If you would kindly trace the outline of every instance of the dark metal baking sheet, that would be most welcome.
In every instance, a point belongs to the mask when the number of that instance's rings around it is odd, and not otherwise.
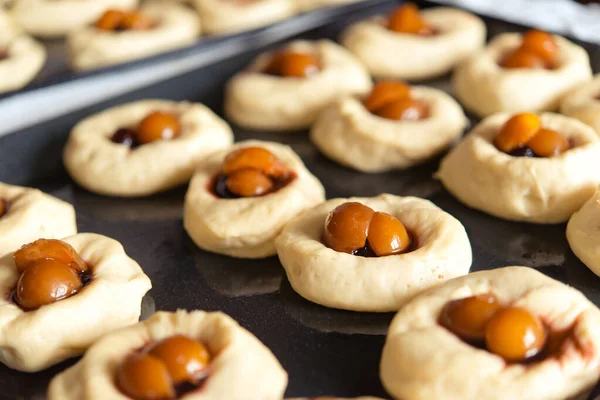
[[[62,168],[61,153],[70,129],[82,118],[115,105],[146,98],[160,98],[204,102],[220,114],[224,83],[251,60],[259,50],[252,50],[222,62],[0,138],[0,181],[37,187],[74,204],[80,231],[93,231],[113,237],[123,243],[128,254],[138,261],[152,280],[153,288],[144,301],[144,316],[155,310],[196,309],[221,310],[229,314],[251,331],[273,351],[289,374],[288,396],[333,394],[342,396],[375,395],[386,397],[378,376],[378,366],[387,326],[393,314],[356,313],[324,308],[304,300],[292,290],[276,257],[260,260],[238,260],[198,250],[182,228],[182,210],[185,187],[147,198],[119,199],[97,196],[76,186]],[[327,197],[372,196],[384,192],[425,197],[460,219],[467,229],[473,249],[473,271],[518,264],[529,265],[584,292],[591,300],[600,305],[600,279],[588,270],[571,252],[565,238],[565,225],[545,226],[506,222],[469,209],[452,198],[431,175],[436,170],[439,159],[409,170],[372,175],[362,174],[340,166],[322,156],[308,140],[306,133],[288,134],[249,132],[235,127],[236,140],[255,138],[282,142],[292,146],[310,169],[326,185]],[[43,399],[48,380],[55,374],[75,361],[71,360],[41,373],[25,374],[0,366],[0,399]],[[346,25],[367,15],[359,12],[304,34],[302,38],[336,38]],[[485,17],[491,36],[503,31],[521,31],[526,28]],[[598,47],[584,44],[591,54],[594,71],[600,70]],[[426,83],[439,88],[449,89],[448,76]],[[385,12],[399,2],[389,0],[369,12]]]
[[[300,14],[268,26],[230,35],[212,35],[202,36],[192,45],[139,59],[128,62],[87,71],[73,71],[69,66],[67,45],[64,39],[41,40],[47,50],[47,61],[37,76],[24,88],[0,94],[0,100],[22,93],[58,84],[80,80],[96,76],[121,72],[214,51],[220,48],[226,48],[234,44],[245,43],[244,49],[248,49],[265,44],[277,42],[346,16],[363,10],[367,13],[370,8],[379,6],[387,0],[367,0],[336,7],[323,8]]]

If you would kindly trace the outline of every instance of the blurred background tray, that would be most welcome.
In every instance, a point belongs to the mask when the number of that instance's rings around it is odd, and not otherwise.
[[[76,80],[82,80],[87,78],[104,74],[116,73],[141,67],[146,65],[155,64],[173,60],[180,60],[189,56],[219,49],[230,55],[233,55],[226,51],[228,47],[234,47],[238,52],[267,43],[272,43],[342,18],[347,14],[377,6],[386,0],[367,0],[340,6],[322,8],[300,14],[268,26],[230,35],[211,35],[201,36],[194,44],[180,48],[128,62],[86,71],[75,71],[70,68],[66,43],[65,39],[51,39],[41,40],[47,51],[47,61],[37,76],[25,88],[5,93],[0,95],[0,100],[22,93]],[[244,43],[244,47],[232,45]]]

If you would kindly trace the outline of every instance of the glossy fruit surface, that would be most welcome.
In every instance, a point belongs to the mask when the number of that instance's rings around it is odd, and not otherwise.
[[[546,32],[534,29],[535,30],[530,30],[523,35],[523,40],[520,48],[535,54],[536,54],[547,63],[550,64],[554,63],[557,55],[558,50],[557,45],[552,35]]]
[[[546,61],[535,53],[523,49],[519,49],[509,54],[502,60],[501,64],[503,68],[512,69],[541,69],[546,68]]]
[[[23,246],[13,254],[13,260],[18,271],[22,272],[30,266],[42,260],[53,260],[64,264],[78,271],[85,271],[89,269],[87,264],[70,244],[60,240],[54,239],[40,239]]]
[[[311,54],[284,50],[280,50],[272,55],[272,57],[264,72],[268,74],[286,77],[305,78],[317,74],[320,70],[319,60]]]
[[[135,353],[128,356],[120,366],[117,372],[117,385],[123,393],[135,400],[161,400],[172,399],[176,396],[173,386],[173,382],[169,374],[167,367],[164,362],[157,358],[150,355]]]
[[[262,147],[244,147],[228,154],[223,162],[222,171],[223,175],[231,175],[233,172],[244,169],[255,169],[260,171],[269,176],[278,176],[285,173],[285,167],[273,153]]]
[[[251,197],[264,195],[271,191],[273,187],[273,183],[271,179],[259,170],[253,169],[242,169],[234,172],[228,176],[226,184],[227,188],[230,192],[242,197]]]
[[[98,29],[108,31],[112,31],[118,29],[125,15],[125,13],[121,11],[117,10],[108,10],[98,19],[95,25]]]
[[[186,382],[194,383],[203,375],[210,361],[210,356],[205,346],[199,342],[184,335],[173,335],[153,345],[149,350],[149,354],[163,361],[172,379],[175,384]]]
[[[547,335],[544,326],[538,317],[527,310],[522,308],[512,307],[507,307],[496,312],[488,322],[486,328],[486,346],[489,351],[498,355],[510,362],[518,362],[523,361],[536,355],[542,350],[545,344]]]
[[[568,150],[570,146],[568,139],[558,132],[550,129],[540,129],[535,135],[526,145],[539,157],[551,157],[562,153]]]
[[[328,216],[325,223],[323,238],[325,245],[334,250],[340,252],[351,253],[355,250],[365,246],[367,238],[369,226],[375,212],[369,207],[357,202],[347,202],[335,208]]]
[[[159,140],[168,140],[176,138],[180,133],[181,129],[178,117],[171,113],[159,111],[154,111],[141,120],[136,130],[137,138],[141,144],[145,144]]]
[[[81,289],[83,285],[79,276],[75,270],[64,264],[53,260],[44,260],[30,266],[22,273],[17,283],[15,294],[15,300],[25,310],[34,310],[41,307],[69,297],[77,293]]]
[[[388,103],[375,112],[376,115],[380,117],[393,120],[416,121],[428,117],[428,108],[426,104],[420,101],[409,98],[402,98],[389,103]]]
[[[380,81],[375,84],[371,92],[364,102],[365,106],[370,112],[374,112],[389,103],[397,100],[410,97],[410,86],[400,81]]]
[[[538,116],[532,113],[521,113],[515,115],[505,122],[501,128],[495,139],[495,144],[498,149],[506,153],[509,153],[517,148],[525,146],[535,135],[541,126],[541,122]]]
[[[406,3],[394,10],[388,20],[388,29],[400,33],[412,34],[425,36],[434,34],[433,28],[428,25],[422,18],[418,8],[414,3]]]
[[[368,242],[370,247],[377,256],[386,256],[395,254],[399,254],[406,251],[411,246],[411,239],[404,225],[395,217],[386,213],[376,212],[373,216],[369,227],[368,236]]]
[[[441,324],[458,336],[467,341],[475,341],[479,342],[485,340],[486,331],[485,329],[488,322],[491,318],[501,307],[501,305],[493,294],[481,294],[473,296],[450,301],[445,306],[442,312],[440,320]]]

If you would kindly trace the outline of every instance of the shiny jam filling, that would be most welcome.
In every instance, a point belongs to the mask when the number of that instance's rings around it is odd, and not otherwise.
[[[561,331],[553,331],[546,326],[540,318],[527,309],[505,304],[499,301],[496,296],[490,293],[486,293],[447,302],[443,309],[439,318],[439,323],[467,343],[475,347],[484,349],[503,358],[507,363],[527,363],[536,362],[550,356],[555,356],[559,354],[566,343],[573,340],[572,329]]]
[[[410,34],[422,36],[431,36],[437,34],[437,30],[423,19],[418,7],[413,3],[406,3],[393,11],[389,16],[387,24],[387,28],[392,31],[405,34]]]
[[[225,159],[220,172],[212,179],[209,185],[210,189],[215,196],[225,199],[233,199],[245,197],[257,197],[273,193],[285,187],[296,178],[296,174],[292,171],[271,152],[261,147],[245,147],[229,154]]]
[[[1,198],[0,199],[0,218],[1,218],[7,214],[9,210],[9,204],[8,200]]]
[[[125,357],[117,369],[116,378],[117,387],[126,395],[136,400],[173,399],[180,397],[199,388],[209,376],[210,372],[211,355],[205,345],[194,339],[184,335],[177,334],[155,342],[151,343]]]
[[[139,11],[108,10],[95,22],[95,27],[101,30],[117,32],[135,30],[148,30],[154,28],[156,25],[155,21],[147,15]]]
[[[305,52],[300,52],[289,50],[280,50],[273,53],[267,65],[263,71],[265,74],[283,77],[302,78],[307,78],[315,75],[319,73],[321,69],[320,61],[312,54]]]
[[[397,81],[379,81],[374,86],[370,94],[364,99],[363,103],[366,109],[373,114],[385,119],[413,121],[424,119],[429,116],[429,108],[427,104],[412,97],[410,86],[403,82]]]
[[[557,67],[558,61],[558,50],[556,42],[551,34],[538,30],[530,30],[523,35],[522,43],[519,47],[505,55],[499,63],[501,67],[509,69],[523,68],[528,69],[553,69]]]
[[[515,115],[505,122],[494,139],[495,146],[501,151],[516,157],[551,157],[559,155],[569,150],[573,145],[567,138],[557,131],[542,127],[540,119],[536,114],[530,113],[523,113]]]
[[[93,280],[92,272],[87,264],[75,250],[72,246],[65,242],[54,239],[40,239],[36,241],[23,246],[13,254],[13,258],[16,270],[20,275],[15,288],[10,297],[13,302],[26,311],[31,311],[39,308],[70,297],[78,293]]]
[[[406,253],[416,249],[416,242],[401,222],[395,217],[389,214],[375,211],[369,207],[357,202],[347,202],[335,208],[326,218],[322,238],[323,243],[328,247],[336,251],[364,257],[378,257]]]
[[[155,111],[146,115],[135,128],[119,128],[111,137],[112,142],[126,146],[133,149],[141,145],[161,140],[169,140],[177,138],[181,133],[181,127],[179,117],[172,113],[159,111]]]

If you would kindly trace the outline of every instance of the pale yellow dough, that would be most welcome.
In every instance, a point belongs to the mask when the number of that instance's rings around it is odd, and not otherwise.
[[[583,207],[572,215],[567,225],[566,234],[570,247],[575,254],[591,271],[600,276],[600,191],[597,191],[583,206]]]
[[[142,296],[151,288],[151,282],[136,262],[127,256],[121,244],[115,240],[97,234],[84,233],[62,239],[73,247],[90,266],[94,279],[77,294],[33,311],[26,312],[9,300],[19,278],[11,252],[0,259],[0,343],[0,361],[11,368],[28,372],[38,371],[71,357],[78,356],[103,335],[111,331],[137,322],[140,316]]]
[[[379,77],[413,80],[420,80],[442,75],[452,70],[454,66],[483,47],[486,36],[486,27],[481,19],[468,12],[451,8],[440,7],[422,10],[421,14],[424,20],[439,32],[435,35],[428,37],[391,31],[386,27],[387,18],[382,16],[374,17],[350,26],[342,35],[341,42],[362,61],[372,75]]]
[[[295,0],[296,6],[299,12],[310,11],[318,8],[327,7],[340,6],[363,1],[367,0]]]
[[[234,0],[233,1],[213,0],[193,0],[202,20],[204,31],[208,34],[229,34],[260,27],[265,26],[290,17],[295,13],[294,0],[259,0],[245,3]]]
[[[0,218],[0,256],[16,250],[25,244],[41,238],[61,238],[77,234],[75,211],[72,205],[36,189],[5,184],[0,182],[0,199],[8,201],[8,212]]]
[[[466,205],[503,219],[544,224],[563,223],[593,195],[600,181],[600,170],[591,167],[600,159],[600,142],[592,128],[574,119],[553,113],[541,113],[542,127],[558,131],[573,143],[573,148],[557,156],[544,158],[514,157],[502,152],[495,147],[493,141],[504,122],[512,116],[509,114],[501,113],[486,118],[457,146],[442,160],[437,176],[449,192]]]
[[[246,258],[263,258],[276,254],[274,241],[286,223],[300,212],[321,202],[325,199],[324,189],[319,180],[308,171],[300,158],[290,147],[273,142],[253,141],[247,141],[239,143],[228,149],[215,153],[201,162],[191,182],[185,198],[184,215],[184,227],[191,238],[202,249],[235,257]],[[210,189],[210,183],[220,170],[225,157],[234,150],[250,146],[263,147],[271,152],[297,174],[296,178],[285,187],[273,193],[263,196],[232,199],[217,198]]]
[[[437,89],[421,86],[411,88],[411,96],[427,104],[429,108],[429,116],[425,119],[417,121],[397,121],[379,117],[369,112],[358,99],[348,97],[337,101],[321,114],[311,129],[310,138],[323,154],[341,164],[362,172],[378,172],[394,169],[403,169],[424,162],[447,148],[461,136],[468,123],[467,119],[460,106],[452,97]]]
[[[0,60],[0,93],[22,88],[34,79],[44,65],[46,58],[46,51],[43,45],[27,35],[24,34],[20,28],[18,28],[14,19],[0,8],[0,48],[6,52],[6,58]]]
[[[309,127],[315,120],[320,112],[337,99],[349,95],[363,95],[370,91],[372,83],[368,73],[355,57],[342,47],[328,40],[320,40],[315,42],[303,41],[290,42],[286,47],[292,51],[314,54],[320,62],[322,70],[314,76],[303,78],[294,78],[273,76],[261,73],[269,62],[273,53],[271,52],[260,55],[246,70],[238,74],[227,84],[225,99],[225,113],[232,122],[247,128],[275,131],[296,130]]]
[[[558,65],[556,69],[505,69],[498,65],[505,55],[519,47],[522,41],[522,35],[517,33],[505,33],[495,37],[486,48],[468,59],[455,70],[452,80],[455,94],[464,107],[480,116],[485,116],[499,112],[542,111],[552,111],[558,109],[560,99],[570,90],[591,78],[591,70],[589,57],[585,49],[559,36],[554,36],[558,53]]]
[[[291,285],[297,293],[308,300],[328,307],[358,311],[384,312],[395,311],[420,292],[447,280],[468,273],[472,259],[471,246],[464,228],[459,221],[427,200],[414,197],[400,197],[387,194],[372,198],[331,199],[301,214],[288,223],[276,241],[277,252]],[[323,244],[321,240],[326,219],[329,213],[338,206],[349,201],[355,201],[366,205],[377,211],[388,213],[399,219],[416,238],[418,245],[416,250],[404,254],[381,257],[367,258],[334,251]]]
[[[173,2],[153,2],[141,7],[140,11],[147,15],[155,21],[157,25],[149,30],[109,32],[98,29],[93,26],[86,27],[76,30],[69,34],[67,43],[72,67],[77,70],[87,70],[130,61],[192,44],[200,34],[200,20],[196,13],[184,5]]]
[[[561,101],[560,108],[560,112],[565,115],[575,118],[594,128],[599,135],[600,133],[600,74],[596,74],[591,81],[583,83],[582,85],[565,95]]]
[[[60,37],[93,23],[106,11],[110,9],[131,9],[137,6],[139,0],[17,0],[11,10],[12,14],[25,31],[35,36],[45,37]]]
[[[213,358],[210,373],[201,390],[184,395],[180,400],[278,400],[282,399],[287,383],[287,375],[273,354],[253,335],[228,316],[220,312],[186,311],[180,310],[175,313],[159,312],[146,321],[107,335],[93,345],[78,363],[55,377],[51,382],[48,394],[48,400],[126,400],[131,398],[121,393],[115,384],[115,376],[119,364],[126,356],[153,341],[157,341],[175,334],[182,334],[196,339],[205,344]]]
[[[64,150],[63,159],[67,171],[78,184],[93,192],[105,195],[126,197],[150,195],[186,183],[191,178],[197,163],[211,153],[229,146],[233,140],[233,134],[228,124],[202,104],[183,102],[179,103],[165,100],[143,100],[112,108],[86,118],[74,127]],[[181,133],[179,137],[169,140],[160,140],[131,149],[124,145],[113,143],[110,139],[119,128],[134,127],[149,113],[157,110],[179,114]]]
[[[488,271],[478,272],[452,280],[417,297],[403,307],[393,320],[388,332],[380,366],[381,379],[385,388],[395,399],[410,400],[504,400],[508,399],[539,400],[564,400],[594,387],[599,378],[600,350],[600,311],[578,291],[527,267],[507,267]],[[492,292],[503,303],[525,308],[542,319],[551,330],[558,331],[573,327],[574,340],[584,349],[579,350],[573,345],[562,347],[557,358],[552,357],[530,364],[508,364],[500,357],[485,350],[471,346],[440,325],[437,320],[445,304],[450,300]]]

